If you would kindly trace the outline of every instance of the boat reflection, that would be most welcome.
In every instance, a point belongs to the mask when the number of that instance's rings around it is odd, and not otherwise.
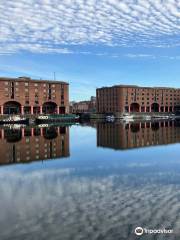
[[[128,149],[144,147],[151,146],[168,144],[180,142],[180,123],[173,121],[159,121],[155,122],[133,122],[125,124],[126,123],[117,123],[113,124],[109,123],[97,123],[97,146],[102,147],[117,149],[122,149],[120,150]]]
[[[36,127],[21,127],[17,128],[17,127],[13,128],[7,127],[0,129],[0,147],[1,151],[0,160],[0,164],[20,163],[27,163],[33,161],[49,159],[53,159],[63,157],[69,157],[69,128],[66,126],[56,127],[52,126],[50,127],[46,127],[42,128]]]

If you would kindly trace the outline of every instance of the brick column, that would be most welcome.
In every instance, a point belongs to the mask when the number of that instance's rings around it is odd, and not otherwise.
[[[22,133],[22,138],[24,138],[24,134],[25,130],[24,128],[21,129]]]
[[[34,135],[34,128],[31,128],[31,137],[35,136]]]
[[[21,114],[24,115],[24,106],[21,106]]]
[[[65,107],[65,114],[68,114],[69,112],[69,106]]]
[[[151,112],[151,106],[149,106],[149,112]]]
[[[57,106],[57,114],[59,114],[59,106]]]
[[[146,105],[144,108],[144,112],[146,112]]]
[[[31,106],[31,114],[33,114],[33,106]]]
[[[1,113],[0,114],[3,115],[4,113],[4,108],[2,104],[1,109]]]
[[[40,106],[40,114],[44,113],[42,111],[42,106]]]
[[[43,128],[40,128],[40,135],[43,136]]]
[[[128,110],[129,114],[131,112],[130,107],[129,105]]]
[[[4,139],[4,129],[1,129],[1,138]]]
[[[161,112],[161,107],[159,105],[159,112]]]
[[[163,112],[165,112],[166,107],[164,105],[164,109]]]

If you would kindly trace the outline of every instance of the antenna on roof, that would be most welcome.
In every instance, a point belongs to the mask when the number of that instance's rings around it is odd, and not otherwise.
[[[54,71],[54,82],[56,79],[56,73]]]

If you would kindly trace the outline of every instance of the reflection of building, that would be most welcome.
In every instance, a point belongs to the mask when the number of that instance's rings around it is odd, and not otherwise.
[[[116,149],[126,149],[143,147],[147,146],[160,145],[180,142],[180,124],[178,127],[177,123],[173,122],[163,121],[165,122],[144,122],[125,124],[120,123],[116,124],[104,123],[97,123],[97,145],[103,147],[111,148]]]
[[[69,127],[50,127],[48,128],[34,128],[10,129],[6,128],[4,129],[0,129],[0,147],[1,149],[0,164],[5,164],[23,162],[29,162],[37,160],[51,159],[63,157],[69,157]]]
[[[78,113],[91,112],[95,112],[96,110],[96,97],[91,96],[91,99],[88,101],[72,102],[70,108],[71,113]]]
[[[67,83],[58,81],[36,80],[31,79],[26,77],[21,77],[19,78],[0,78],[0,114],[20,114],[28,113],[26,114],[45,113],[64,113],[68,112],[69,99],[68,92],[69,86]]]
[[[170,88],[158,87],[154,88],[123,85],[119,85],[111,87],[105,87],[97,89],[96,93],[97,101],[97,113],[111,113],[132,112],[173,112],[179,107],[180,103],[180,89]]]

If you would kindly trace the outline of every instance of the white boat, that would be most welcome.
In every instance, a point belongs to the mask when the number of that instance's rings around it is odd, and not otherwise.
[[[151,116],[144,116],[143,118],[146,120],[151,120]]]
[[[10,117],[0,120],[1,125],[2,124],[16,124],[14,123],[24,124],[28,123],[28,119],[25,118],[18,115],[14,115],[12,116],[8,116]]]
[[[20,129],[24,127],[26,127],[26,125],[24,124],[14,123],[16,124],[3,124],[3,127],[6,127],[10,129]]]
[[[48,119],[48,116],[44,115],[36,117],[41,120]]]
[[[113,122],[115,119],[116,118],[112,115],[108,115],[110,116],[106,116],[106,121]]]
[[[41,124],[37,126],[40,128],[44,128],[49,127],[49,124]]]

